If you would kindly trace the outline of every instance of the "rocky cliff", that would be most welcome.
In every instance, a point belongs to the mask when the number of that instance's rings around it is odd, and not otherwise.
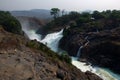
[[[82,50],[81,48],[81,53],[80,60],[82,60],[90,62],[94,65],[100,66],[103,67],[109,68],[114,71],[118,73],[120,73],[120,64],[119,66],[120,62],[119,63],[120,57],[119,59],[120,55],[120,27],[115,28],[110,30],[105,30],[94,32],[79,32],[78,29],[69,29],[63,33],[65,34],[63,35],[67,34],[67,36],[65,36],[61,39],[60,43],[60,47],[65,50],[69,52],[68,53],[72,56],[77,56],[77,51],[78,51],[80,46],[83,46]]]
[[[43,44],[39,43],[40,42],[35,41],[40,47],[38,50],[34,45],[29,43],[30,41],[31,43],[31,41],[22,36],[15,34],[7,32],[1,27],[0,28],[0,80],[101,80],[99,77],[92,73],[88,72],[83,73],[78,69],[70,64],[66,63],[65,61],[61,61],[59,58],[59,55],[51,53],[51,51],[46,47],[44,46],[43,48]],[[28,46],[28,42],[29,44]]]

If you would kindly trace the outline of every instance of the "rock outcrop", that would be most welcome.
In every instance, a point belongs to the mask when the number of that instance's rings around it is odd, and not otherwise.
[[[100,66],[103,67],[109,68],[114,71],[118,73],[120,73],[120,61],[119,63],[120,57],[119,59],[120,55],[120,27],[115,28],[110,30],[104,30],[97,32],[90,32],[84,33],[86,32],[80,32],[76,29],[71,30],[69,29],[65,32],[63,33],[66,34],[67,32],[67,36],[65,36],[61,39],[60,43],[60,47],[65,50],[69,52],[68,53],[72,56],[76,56],[77,54],[77,52],[80,46],[85,46],[81,49],[81,53],[80,60],[82,60],[90,62],[94,65]],[[89,41],[89,42],[87,45],[86,43]]]
[[[119,63],[120,57],[119,59],[120,55],[120,28],[115,28],[117,29],[114,29],[110,31],[103,31],[98,34],[92,34],[90,38],[89,36],[90,40],[89,38],[90,42],[88,46],[87,44],[87,46],[83,48],[81,56],[81,58],[86,59],[93,64],[96,65],[103,67],[109,68],[114,71],[120,74],[120,61]]]
[[[86,72],[84,73],[82,72],[78,69],[72,65],[60,60],[57,56],[50,54],[49,54],[45,52],[40,49],[40,50],[27,46],[27,43],[31,40],[29,40],[22,36],[7,32],[1,28],[0,31],[0,80],[103,80],[94,74],[90,72]],[[39,41],[38,43],[40,44]]]

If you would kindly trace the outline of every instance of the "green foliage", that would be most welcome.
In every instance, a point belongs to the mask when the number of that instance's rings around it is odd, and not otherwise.
[[[109,19],[112,11],[111,10],[108,10],[101,12],[102,16],[103,14],[105,18],[108,19]]]
[[[115,20],[117,20],[115,19],[120,20],[120,11],[114,10],[111,12],[110,18]]]
[[[71,58],[67,55],[66,54],[58,55],[58,53],[56,53],[51,50],[45,45],[36,41],[37,40],[33,40],[29,41],[26,45],[28,47],[40,50],[44,52],[48,58],[52,58],[54,60],[58,60],[65,61],[65,62],[70,64],[71,62]]]
[[[67,53],[63,52],[60,56],[60,58],[61,60],[66,62],[70,64],[71,64],[71,59],[69,55]]]
[[[67,35],[69,35],[70,31],[70,29],[64,29],[63,34],[65,38]]]
[[[94,11],[92,15],[93,18],[96,19],[100,19],[104,18],[104,15],[102,14],[98,11]]]
[[[18,20],[14,17],[8,12],[0,11],[0,26],[1,24],[6,31],[18,34],[22,34],[22,31],[21,26]]]
[[[68,14],[70,20],[76,20],[81,16],[80,13],[73,11]]]
[[[59,16],[60,9],[56,8],[52,8],[50,13],[52,13],[50,14],[54,16],[54,20],[55,19]]]
[[[36,40],[32,40],[25,45],[32,48],[38,48],[39,46]]]
[[[73,28],[80,32],[87,32],[99,30],[103,30],[104,29],[109,30],[113,28],[118,27],[120,26],[120,12],[119,10],[115,10],[111,11],[112,10],[107,10],[105,11],[100,12],[98,11],[94,11],[93,13],[85,12],[80,13],[73,11],[68,14],[63,15],[60,17],[58,17],[47,24],[44,28],[45,31],[48,32],[58,28],[58,30],[61,26],[62,27],[64,28],[66,25],[71,27],[70,28],[70,29],[74,29]],[[67,31],[66,33],[64,32],[65,35],[67,35],[68,31],[68,29],[64,31]]]

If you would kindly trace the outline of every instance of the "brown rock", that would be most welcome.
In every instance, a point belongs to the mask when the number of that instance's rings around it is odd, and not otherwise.
[[[56,59],[53,58],[51,53],[51,56],[48,56],[48,53],[46,53],[41,50],[40,50],[33,48],[27,47],[26,44],[29,40],[21,36],[20,36],[4,31],[2,31],[6,33],[2,33],[1,29],[0,32],[0,80],[102,80],[99,77],[89,72],[89,75],[88,73],[84,73],[82,72],[78,69],[72,65],[69,64],[63,61],[63,63],[56,55]],[[37,43],[39,44],[38,41]]]

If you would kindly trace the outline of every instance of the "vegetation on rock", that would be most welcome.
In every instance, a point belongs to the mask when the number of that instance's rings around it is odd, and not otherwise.
[[[59,47],[66,51],[72,56],[76,56],[80,46],[84,46],[81,50],[81,55],[80,57],[87,60],[96,65],[109,68],[114,71],[120,73],[119,66],[120,68],[119,61],[120,53],[119,49],[120,45],[119,46],[120,40],[119,38],[120,34],[120,10],[105,10],[107,11],[98,12],[100,11],[86,12],[79,13],[77,12],[70,12],[69,14],[65,14],[53,20],[44,27],[44,30],[49,33],[50,32],[64,28],[63,35],[65,36],[60,40],[60,44]],[[85,44],[88,42],[89,42],[87,45]]]
[[[60,54],[60,55],[54,52],[47,47],[42,43],[38,42],[36,40],[32,40],[30,41],[25,45],[31,48],[34,48],[42,51],[46,53],[48,57],[52,57],[52,58],[57,60],[60,59],[61,61],[65,61],[67,63],[71,64],[71,60],[70,56],[69,56],[65,53]]]
[[[50,13],[52,13],[50,14],[54,16],[54,20],[55,19],[60,16],[59,15],[60,10],[57,8],[52,8]]]
[[[23,33],[22,30],[21,26],[18,20],[14,17],[8,12],[2,11],[0,11],[0,25],[2,25],[5,30],[10,32],[18,34],[22,34]]]
[[[100,12],[98,11],[93,11],[92,13],[88,12],[84,12],[80,13],[73,11],[68,14],[65,14],[59,17],[58,17],[50,22],[46,25],[44,27],[44,32],[49,33],[49,32],[57,30],[57,31],[63,28],[70,26],[70,29],[74,29],[72,28],[76,29],[76,27],[78,31],[87,32],[99,30],[109,30],[116,27],[120,26],[120,14],[119,16],[120,12],[119,10],[107,10],[105,11]],[[39,33],[39,29],[37,32]]]
[[[0,80],[37,80],[103,80],[96,75],[90,72],[86,72],[84,73],[79,70],[75,67],[66,63],[69,63],[69,58],[66,58],[66,55],[60,56],[52,51],[44,45],[43,44],[38,42],[35,40],[30,40],[21,35],[17,35],[20,33],[15,34],[16,32],[9,33],[12,31],[8,32],[7,32],[6,28],[9,30],[9,26],[1,25],[0,28]],[[6,12],[5,14],[2,15],[6,15]],[[3,26],[6,26],[5,27],[1,27]],[[7,14],[9,15],[8,12]]]

